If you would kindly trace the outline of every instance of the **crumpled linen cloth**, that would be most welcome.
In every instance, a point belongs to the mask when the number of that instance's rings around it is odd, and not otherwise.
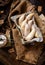
[[[22,61],[30,63],[35,64],[37,63],[38,59],[40,56],[41,55],[43,46],[40,44],[39,44],[32,46],[29,45],[27,46],[22,45],[22,42],[20,38],[20,34],[18,30],[16,29],[12,29],[13,36],[14,42],[14,48],[15,46],[17,56],[16,57],[17,60],[22,60]],[[14,9],[12,6],[13,10],[12,8],[8,18],[9,24],[10,22],[10,17],[15,14],[15,15],[24,13],[30,11],[34,11],[35,7],[34,9],[34,5],[33,5],[27,0],[20,0],[22,1],[17,2]],[[17,1],[18,1],[19,0],[17,0]],[[17,4],[18,3],[18,6]],[[35,16],[35,18],[36,18],[36,17]],[[39,22],[38,21],[38,23],[39,23]],[[10,26],[11,28],[11,25]]]

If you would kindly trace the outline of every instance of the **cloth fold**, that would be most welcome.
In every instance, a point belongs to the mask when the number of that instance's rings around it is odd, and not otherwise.
[[[10,25],[11,28],[12,30],[14,42],[14,48],[15,46],[17,56],[16,57],[17,60],[21,60],[25,62],[31,63],[32,64],[36,64],[38,60],[38,59],[40,56],[41,55],[43,46],[40,44],[36,45],[36,42],[34,46],[29,46],[31,45],[26,46],[22,45],[21,38],[19,31],[15,28],[16,29],[12,29],[13,28],[11,24]],[[11,23],[10,18],[11,16],[20,14],[30,11],[35,11],[35,6],[31,4],[28,0],[22,0],[18,2],[18,5],[16,4],[14,9],[12,9],[9,15],[8,19],[9,23]],[[39,22],[38,23],[39,25]],[[41,28],[42,28],[42,27],[41,26]]]
[[[44,47],[40,44],[41,45],[36,45],[32,46],[28,45],[26,46],[22,45],[21,38],[18,30],[17,29],[13,29],[13,35],[14,43],[16,44],[14,44],[16,51],[17,56],[16,57],[17,60],[21,60],[25,62],[31,63],[32,64],[36,64],[38,59],[39,58],[41,53],[42,53],[42,48]]]

